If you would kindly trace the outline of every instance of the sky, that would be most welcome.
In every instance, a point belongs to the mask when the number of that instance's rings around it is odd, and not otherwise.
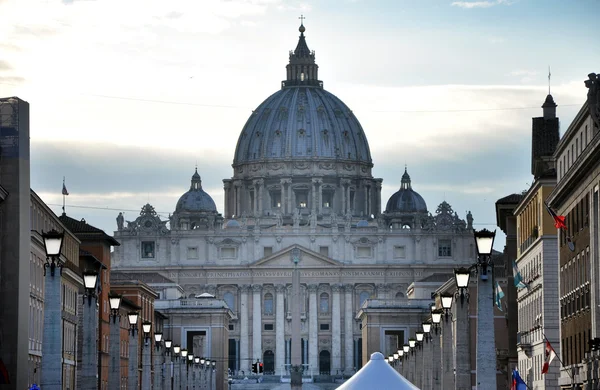
[[[0,0],[0,97],[17,96],[30,103],[31,139],[31,186],[57,214],[61,214],[63,176],[69,193],[66,202],[66,213],[113,234],[117,214],[123,210],[126,220],[136,219],[143,205],[150,202],[164,219],[174,211],[178,198],[188,190],[196,163],[205,189],[223,213],[223,179],[233,177],[231,165],[237,139],[252,110],[281,87],[289,52],[297,46],[299,16],[304,14],[308,47],[315,52],[323,87],[345,101],[360,121],[370,144],[374,176],[383,178],[382,204],[398,189],[406,163],[414,189],[423,196],[432,214],[445,199],[462,218],[471,210],[476,228],[496,229],[495,202],[506,195],[522,192],[530,187],[531,117],[538,117],[550,83],[563,134],[587,97],[584,82],[589,72],[600,72],[600,51],[596,50],[599,27],[594,9],[600,4],[599,0],[489,0],[485,1],[417,0],[288,0]],[[506,240],[499,228],[494,248],[501,251]]]

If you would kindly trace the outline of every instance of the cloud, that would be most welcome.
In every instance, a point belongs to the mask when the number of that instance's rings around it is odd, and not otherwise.
[[[1,60],[0,61],[0,71],[12,70],[13,69],[8,62]]]
[[[16,76],[0,76],[0,83],[2,83],[10,85],[17,85],[25,82],[25,78]]]
[[[514,3],[513,1],[503,0],[499,0],[491,1],[487,0],[485,1],[455,1],[451,3],[451,6],[454,6],[467,9],[480,8],[489,8],[498,5],[510,5]]]

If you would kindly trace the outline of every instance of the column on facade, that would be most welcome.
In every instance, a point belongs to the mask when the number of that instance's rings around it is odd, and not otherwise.
[[[234,213],[236,217],[239,217],[241,213],[241,195],[240,191],[241,185],[241,181],[238,181],[234,182],[235,205],[235,211]]]
[[[496,389],[496,357],[494,323],[493,286],[491,280],[484,281],[480,279],[477,286],[477,337],[476,360],[476,385],[478,390],[487,390]]]
[[[375,212],[376,216],[381,213],[381,195],[382,183],[379,181],[377,181],[376,184],[376,210]]]
[[[321,213],[323,205],[323,190],[322,179],[319,180],[318,199],[318,212]]]
[[[331,370],[331,375],[338,375],[342,369],[341,364],[341,306],[340,291],[342,286],[338,284],[334,284],[331,286],[333,295],[332,300],[332,346],[331,357],[332,361]]]
[[[363,209],[365,212],[366,218],[369,218],[370,214],[368,207],[368,185],[363,180],[362,187],[363,185],[364,196],[364,200]]]
[[[264,179],[259,179],[258,182],[259,191],[258,192],[258,215],[262,215],[263,210],[263,206],[264,186]]]
[[[350,191],[351,192],[350,184],[349,183],[346,190],[347,192],[346,196],[347,202],[347,206],[348,204],[347,210],[350,211],[354,216],[354,206],[351,201]]]
[[[121,317],[119,316],[116,318],[111,318],[110,326],[109,355],[109,364],[110,364],[108,380],[108,389],[118,389],[121,387],[120,346],[120,323]]]
[[[254,362],[262,360],[262,328],[261,296],[262,286],[263,285],[257,284],[252,285],[253,295],[253,328],[252,341],[253,339],[252,355],[253,357],[252,362]]]
[[[240,370],[243,370],[246,374],[250,372],[249,340],[249,323],[248,319],[249,315],[248,294],[250,289],[250,285],[243,285],[241,287],[239,316],[240,314]]]
[[[292,184],[291,186],[292,180],[290,179],[286,179],[286,182],[288,185],[287,191],[288,211],[290,214],[294,214],[296,209],[293,205],[293,193]]]
[[[317,285],[313,284],[308,285],[309,297],[309,323],[308,358],[309,368],[312,373],[318,373],[318,332],[317,325],[318,327],[317,310]]]
[[[285,312],[284,299],[285,285],[279,284],[275,286],[276,292],[276,318],[275,363],[275,375],[283,375],[285,364],[286,349],[287,345],[285,341]]]
[[[344,287],[345,295],[344,299],[345,303],[344,318],[344,352],[345,362],[344,366],[345,370],[345,374],[352,374],[354,369],[353,358],[353,333],[354,313],[352,304],[353,300],[353,284],[346,284]]]
[[[456,390],[471,390],[471,366],[470,359],[465,358],[469,356],[470,350],[469,342],[470,342],[468,302],[461,303],[458,301],[453,304],[453,311],[454,342],[453,340],[454,346],[456,366],[455,387]]]
[[[285,193],[285,179],[281,179],[280,182],[281,187],[280,202],[280,211],[282,215],[285,215],[286,214]]]
[[[61,275],[57,272],[52,276],[46,267],[45,270],[44,311],[44,322],[42,348],[43,355],[41,361],[41,369],[40,384],[43,389],[51,389],[62,390],[62,319],[60,295],[61,293]]]
[[[441,341],[441,365],[442,389],[450,389],[454,388],[454,378],[453,365],[454,359],[453,354],[452,329],[450,322],[446,322],[442,317],[442,321],[440,322],[441,330],[440,343]]]
[[[230,205],[230,183],[225,181],[224,186],[224,193],[225,197],[224,208],[224,214],[226,218],[230,216],[231,215],[230,210],[229,203]]]
[[[341,214],[344,215],[346,214],[346,209],[347,211],[346,204],[345,191],[345,187],[346,179],[342,179],[340,182],[340,186],[341,204]]]
[[[316,196],[316,187],[317,179],[312,179],[311,202],[311,213],[314,214],[316,213],[317,208],[316,201],[317,203]]]

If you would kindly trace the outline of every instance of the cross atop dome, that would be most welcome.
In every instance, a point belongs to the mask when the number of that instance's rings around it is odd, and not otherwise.
[[[299,18],[301,20],[301,24],[299,28],[300,35],[295,51],[290,51],[289,58],[289,63],[286,68],[287,70],[287,75],[286,80],[282,82],[282,88],[301,85],[319,87],[322,89],[323,85],[322,81],[318,80],[318,66],[315,62],[315,52],[309,49],[304,34],[306,29],[303,23],[305,18],[302,14]]]

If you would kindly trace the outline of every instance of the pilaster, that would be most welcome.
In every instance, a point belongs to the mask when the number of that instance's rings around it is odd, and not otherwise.
[[[261,297],[262,285],[258,284],[252,285],[253,297],[253,335],[252,333],[253,346],[252,350],[253,362],[262,360],[262,328]]]
[[[353,327],[354,319],[353,312],[354,314],[353,305],[353,296],[354,286],[351,284],[346,284],[344,287],[345,296],[344,297],[345,304],[344,319],[344,342],[345,372],[346,375],[352,374],[354,370],[353,357],[354,348],[353,341]]]
[[[239,309],[240,317],[240,370],[242,370],[246,373],[250,372],[249,349],[249,323],[248,319],[249,315],[248,294],[250,289],[250,285],[242,285],[240,289],[241,290],[240,301],[240,311]]]
[[[279,284],[275,286],[276,292],[276,326],[275,367],[275,375],[281,375],[285,372],[284,368],[285,362],[285,322],[284,301],[285,285]]]
[[[318,327],[317,314],[317,285],[313,284],[308,285],[309,297],[309,339],[308,358],[309,368],[312,373],[318,373],[318,332],[317,325]]]
[[[341,314],[340,295],[341,285],[337,284],[331,285],[332,293],[332,337],[331,366],[331,375],[339,375],[341,368]]]

